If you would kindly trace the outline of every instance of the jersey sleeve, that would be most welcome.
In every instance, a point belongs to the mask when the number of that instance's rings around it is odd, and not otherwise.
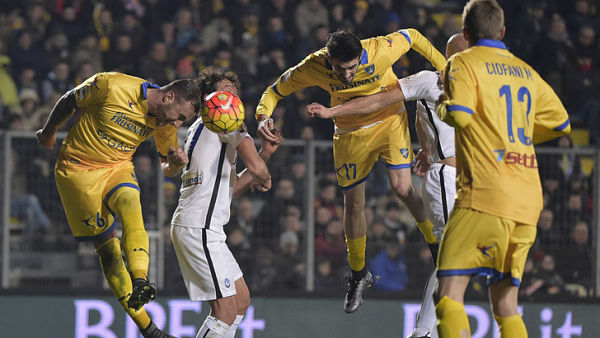
[[[106,73],[97,73],[89,78],[73,89],[75,93],[75,99],[77,108],[86,108],[86,107],[98,105],[104,102],[107,96],[108,92],[110,75]]]
[[[534,120],[533,143],[537,144],[568,134],[571,129],[568,114],[562,103],[551,87],[542,79],[538,76],[537,94],[536,105],[536,110]]]
[[[438,77],[437,73],[429,71],[422,71],[413,75],[403,78],[398,81],[406,101],[423,99],[436,101],[438,97],[433,97],[433,89],[437,87]]]
[[[166,125],[156,129],[153,136],[158,151],[161,158],[166,160],[169,148],[172,146],[178,148],[179,146],[177,136],[177,128],[172,125]]]
[[[239,147],[238,146],[246,137],[251,138],[251,137],[247,131],[246,127],[247,126],[243,125],[237,130],[226,134],[224,133],[219,133],[218,135],[221,142],[230,144],[231,145],[235,148]]]
[[[443,121],[456,128],[464,128],[469,124],[474,113],[477,98],[476,91],[476,80],[470,69],[466,65],[460,57],[460,55],[456,55],[451,58],[446,66],[444,83],[445,99],[436,109],[436,113]]]
[[[316,64],[312,59],[313,55],[311,54],[301,62],[295,66],[288,69],[279,77],[275,83],[268,87],[263,93],[256,109],[256,116],[263,115],[271,116],[271,115],[279,100],[291,94],[300,89],[314,85],[313,81],[311,81],[311,74],[314,73],[313,68]]]
[[[393,36],[401,36],[408,42],[408,46],[426,58],[438,71],[442,71],[446,63],[446,59],[431,43],[428,39],[415,29],[410,28],[408,29],[399,30],[398,32],[389,34],[388,37]],[[408,48],[401,54],[397,55],[397,60],[408,51]]]

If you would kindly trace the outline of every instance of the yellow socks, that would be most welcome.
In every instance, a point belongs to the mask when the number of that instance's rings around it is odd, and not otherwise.
[[[417,225],[419,229],[425,238],[426,242],[429,244],[433,244],[437,242],[437,240],[432,231],[433,229],[433,224],[428,220],[426,220],[422,222],[417,222]]]
[[[123,248],[129,270],[132,272],[133,278],[145,278],[146,280],[149,262],[149,239],[143,223],[139,191],[128,187],[124,187],[117,190],[111,197],[109,201],[111,209],[115,212],[121,221],[123,230],[122,234]]]
[[[501,317],[494,315],[495,318],[498,324],[500,331],[500,338],[517,337],[521,337],[526,338],[528,337],[525,325],[522,319],[521,315],[517,315],[506,317]]]
[[[437,326],[438,333],[440,338],[465,338],[470,337],[470,330],[467,316],[463,304],[446,296],[444,296],[436,305],[436,314],[438,319]]]
[[[144,309],[136,311],[127,306],[127,300],[132,291],[132,283],[131,278],[126,268],[122,258],[120,242],[117,238],[111,238],[97,247],[96,252],[99,257],[101,266],[106,279],[112,292],[117,298],[122,306],[141,330],[150,324],[150,319]]]
[[[356,271],[360,271],[364,268],[365,264],[366,239],[366,236],[361,236],[363,237],[352,239],[346,237],[347,250],[348,254],[348,261],[350,266],[352,270]]]

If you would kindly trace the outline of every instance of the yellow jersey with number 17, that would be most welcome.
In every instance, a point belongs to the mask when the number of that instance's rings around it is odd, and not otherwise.
[[[398,80],[391,67],[395,62],[412,48],[427,58],[437,70],[443,70],[446,60],[421,33],[414,29],[405,29],[387,35],[361,40],[363,49],[356,75],[351,83],[343,83],[337,77],[331,65],[327,60],[327,49],[325,48],[311,54],[298,64],[284,72],[274,84],[265,90],[257,107],[256,115],[265,115],[270,116],[279,100],[302,88],[313,86],[318,86],[331,94],[331,106],[338,105],[357,97],[369,95],[384,91],[398,85]],[[404,103],[400,102],[370,114],[342,116],[335,118],[335,124],[339,129],[352,130],[383,120],[391,115],[404,112]]]
[[[436,108],[440,118],[456,128],[457,190],[455,207],[470,208],[525,224],[536,225],[542,206],[542,193],[535,152],[532,144],[568,133],[570,126],[567,113],[560,100],[551,88],[529,65],[512,54],[501,41],[481,39],[476,45],[450,58],[446,67],[445,82],[446,100]]]
[[[148,107],[146,96],[148,88],[160,88],[140,78],[114,72],[96,74],[74,88],[76,105],[80,113],[80,117],[76,124],[70,129],[67,136],[63,142],[57,165],[81,170],[113,166],[131,160],[133,154],[139,145],[153,135],[159,152],[162,156],[166,156],[170,146],[178,146],[176,134],[177,130],[173,125],[168,125],[157,127],[154,116],[148,116]]]

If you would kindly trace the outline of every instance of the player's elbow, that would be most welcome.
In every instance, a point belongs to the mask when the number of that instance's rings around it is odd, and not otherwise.
[[[247,164],[247,168],[251,175],[265,181],[269,179],[270,175],[266,165],[263,160],[259,158],[258,160],[254,161],[251,162]]]

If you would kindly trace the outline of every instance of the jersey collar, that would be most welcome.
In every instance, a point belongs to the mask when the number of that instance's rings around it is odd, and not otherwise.
[[[483,46],[497,48],[503,49],[507,49],[506,45],[501,41],[490,39],[480,39],[476,44],[476,46]]]
[[[360,64],[367,64],[368,62],[368,52],[363,48],[360,61]]]
[[[157,89],[161,87],[160,86],[155,84],[153,84],[149,82],[143,82],[141,86],[143,97],[147,99],[147,91],[148,87]]]

